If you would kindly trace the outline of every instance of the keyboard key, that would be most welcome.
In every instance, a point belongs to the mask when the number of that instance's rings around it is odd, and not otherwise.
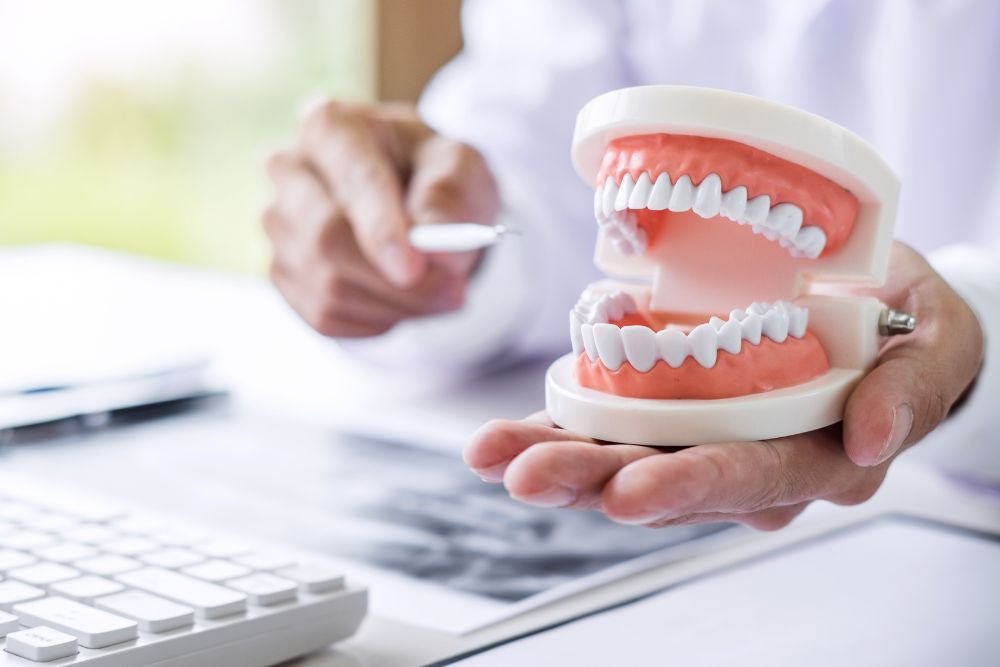
[[[17,532],[0,535],[0,547],[17,550],[29,550],[57,543],[57,539],[51,535],[36,531],[20,531]]]
[[[192,609],[141,591],[129,591],[97,599],[95,604],[100,608],[135,621],[141,631],[151,633],[161,633],[192,625],[194,621],[194,613]]]
[[[88,648],[102,648],[134,639],[138,636],[137,625],[134,621],[60,597],[51,597],[15,605],[14,612],[24,625],[31,626],[42,625],[75,636],[81,646]]]
[[[94,548],[86,545],[68,542],[61,542],[34,550],[33,553],[44,560],[53,561],[59,563],[70,563],[74,561],[96,556],[99,552]]]
[[[91,603],[96,598],[121,592],[125,589],[121,584],[99,576],[88,575],[82,577],[52,584],[49,588],[50,592],[84,603]]]
[[[19,629],[20,625],[17,617],[11,614],[4,612],[0,612],[0,638]]]
[[[270,554],[253,553],[245,556],[234,558],[234,562],[256,571],[271,571],[293,567],[296,563],[292,559]]]
[[[339,572],[323,565],[302,565],[280,570],[277,574],[281,576],[296,582],[302,592],[311,593],[321,593],[343,588],[344,584],[344,576]]]
[[[209,557],[223,559],[249,554],[252,550],[249,546],[235,542],[216,540],[194,546],[195,550]]]
[[[168,570],[151,567],[118,575],[116,579],[127,586],[145,591],[193,608],[197,616],[208,619],[216,618],[245,611],[246,607],[246,596],[231,590]]]
[[[212,582],[219,582],[247,575],[251,571],[247,568],[227,561],[219,560],[211,560],[203,563],[184,568],[180,571],[190,576]]]
[[[101,576],[110,576],[141,568],[143,564],[136,560],[122,556],[114,555],[101,555],[95,557],[73,562],[73,566],[85,572]]]
[[[56,563],[41,562],[36,564],[11,570],[7,573],[8,577],[34,586],[45,587],[54,583],[78,577],[81,573],[73,568]]]
[[[169,548],[144,554],[139,557],[143,562],[159,567],[170,569],[177,569],[196,564],[205,560],[205,557],[192,551],[179,548]]]
[[[36,562],[37,558],[28,554],[18,551],[4,549],[0,549],[0,572],[5,572],[11,569],[22,567]]]
[[[0,583],[0,609],[10,611],[15,604],[43,597],[45,596],[45,591],[39,588],[17,581],[5,581]]]
[[[76,542],[81,542],[89,544],[99,544],[114,540],[120,537],[118,533],[104,526],[92,524],[82,524],[77,527],[62,532],[61,537],[66,540]]]
[[[227,581],[226,586],[240,591],[247,594],[250,603],[259,606],[267,606],[295,599],[297,595],[297,583],[289,580],[266,573],[256,573],[244,577]]]
[[[145,538],[135,537],[127,537],[111,541],[105,542],[100,545],[102,549],[108,552],[124,556],[135,556],[163,548],[160,544]]]
[[[69,516],[59,514],[45,513],[32,517],[27,523],[35,530],[46,532],[59,532],[64,531],[79,525],[79,521]]]
[[[38,662],[47,662],[74,655],[78,653],[77,640],[74,636],[66,634],[45,626],[41,626],[11,633],[7,635],[5,649],[8,652],[25,659]]]

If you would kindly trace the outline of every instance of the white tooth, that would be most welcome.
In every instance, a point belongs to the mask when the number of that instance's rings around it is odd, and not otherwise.
[[[618,187],[612,176],[608,176],[603,189],[602,198],[602,211],[605,217],[609,217],[614,210],[614,206],[618,191]]]
[[[595,188],[594,197],[594,215],[599,224],[605,219],[603,213],[602,205],[603,191],[603,186],[599,186]]]
[[[725,321],[720,318],[716,316],[712,316],[709,321],[713,328],[717,331],[725,324]]]
[[[668,207],[671,212],[682,212],[690,209],[694,201],[694,189],[689,176],[685,175],[680,177],[674,185]]]
[[[822,229],[816,226],[806,226],[799,231],[794,238],[794,244],[792,249],[792,255],[807,257],[813,260],[820,255],[826,243],[826,236]]]
[[[717,344],[719,349],[735,354],[739,353],[741,349],[741,326],[739,321],[732,319],[723,324],[723,325],[718,331],[718,335]]]
[[[698,187],[693,209],[700,217],[707,218],[712,218],[719,214],[721,203],[721,179],[716,173],[711,173],[703,179]]]
[[[743,186],[739,186],[722,195],[721,199],[720,214],[732,221],[742,221],[747,204],[747,189]]]
[[[738,322],[744,320],[747,316],[747,312],[741,309],[732,309],[729,314],[729,319],[734,319]]]
[[[621,303],[615,298],[609,297],[604,301],[605,305],[605,310],[608,322],[620,320],[624,314],[624,313]]]
[[[650,328],[643,326],[627,326],[620,329],[626,357],[629,363],[640,372],[647,372],[654,366],[657,360],[657,350],[655,333]]]
[[[643,172],[637,180],[628,200],[628,208],[638,210],[646,208],[646,206],[652,186],[648,173]]]
[[[685,336],[682,331],[675,329],[666,329],[660,331],[655,334],[656,342],[659,353],[666,363],[673,368],[679,367],[684,361],[687,355],[687,341]]]
[[[635,232],[632,242],[632,254],[642,254],[646,250],[647,238],[645,230],[638,228]]]
[[[804,308],[800,308],[796,307],[789,311],[789,321],[788,334],[796,338],[802,338],[806,331],[808,319],[808,310]]]
[[[747,312],[757,314],[762,316],[771,309],[771,304],[764,302],[754,302],[747,308]]]
[[[626,292],[619,291],[614,294],[614,298],[622,307],[625,313],[632,313],[637,312],[638,308],[635,300],[633,296]]]
[[[782,238],[794,238],[800,229],[803,218],[803,212],[798,206],[788,203],[781,203],[771,208],[765,223],[767,227],[774,229]]]
[[[580,317],[575,311],[570,311],[570,329],[572,349],[574,356],[579,356],[583,347],[583,340],[581,331],[581,327],[583,323]]]
[[[669,176],[666,172],[661,172],[657,178],[648,199],[647,207],[651,210],[663,210],[667,208],[672,194],[673,188]]]
[[[771,241],[779,240],[780,236],[778,232],[763,225],[755,225],[751,228],[754,233],[761,234],[766,238]]]
[[[787,338],[789,325],[789,321],[788,314],[778,309],[772,309],[762,316],[762,332],[769,338],[778,343],[782,343]]]
[[[625,355],[620,327],[607,323],[600,323],[593,326],[593,334],[597,352],[603,364],[612,371],[617,370],[624,363]]]
[[[770,199],[768,195],[760,195],[748,201],[745,211],[742,217],[741,224],[747,224],[759,226],[765,221],[770,209]],[[605,202],[607,201],[607,197],[605,197]]]
[[[614,204],[614,209],[617,211],[622,211],[628,208],[628,204],[634,184],[633,178],[630,173],[625,173],[622,179]]]
[[[752,344],[756,345],[760,343],[762,328],[762,324],[761,317],[755,313],[749,313],[747,317],[740,322],[741,337]]]
[[[585,323],[581,325],[581,333],[583,345],[586,353],[590,361],[596,360],[597,356],[597,350],[594,337],[593,329],[594,325],[589,323]]]
[[[709,324],[701,324],[693,329],[687,336],[689,347],[691,354],[700,365],[707,368],[711,368],[715,365],[717,358],[717,333],[713,327]]]

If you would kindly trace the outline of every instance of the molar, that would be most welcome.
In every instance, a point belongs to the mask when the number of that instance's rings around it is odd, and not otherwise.
[[[683,362],[687,355],[688,349],[687,338],[680,330],[674,329],[665,329],[655,333],[656,342],[660,355],[669,366],[673,368],[679,367]]]
[[[682,175],[674,185],[668,206],[668,209],[672,212],[681,212],[689,210],[694,202],[694,189],[689,175]]]
[[[712,316],[709,321],[709,323],[717,332],[726,322],[720,318],[716,316]]]
[[[805,226],[795,236],[789,249],[792,254],[797,257],[806,257],[810,259],[814,259],[819,256],[826,244],[826,236],[822,229],[816,226]]]
[[[808,318],[808,309],[796,307],[789,312],[789,319],[788,334],[796,338],[802,338],[807,328]]]
[[[765,226],[775,230],[782,238],[794,238],[799,231],[803,220],[803,213],[801,208],[793,204],[787,203],[780,203],[771,208],[769,213],[765,222]]]
[[[658,359],[656,337],[655,333],[649,327],[633,325],[621,328],[621,333],[626,357],[631,365],[639,372],[646,372],[652,369]]]
[[[615,325],[608,323],[593,324],[593,334],[597,353],[604,365],[612,371],[618,370],[625,361],[625,352],[622,337],[621,329]]]
[[[741,325],[739,321],[735,319],[731,319],[724,323],[718,331],[717,342],[718,348],[732,354],[739,354],[741,350],[742,339],[741,332]]]
[[[714,328],[709,324],[701,324],[694,328],[687,336],[688,340],[688,344],[691,354],[700,365],[707,368],[713,368],[716,362],[718,350],[717,341],[717,334]]]
[[[650,210],[659,211],[667,209],[672,195],[673,187],[668,174],[662,171],[657,178],[648,199],[647,206]]]
[[[753,313],[748,313],[746,317],[740,322],[741,336],[743,339],[754,345],[760,344],[762,329],[762,321],[760,315]]]
[[[762,328],[764,335],[778,343],[784,342],[788,335],[789,323],[788,313],[775,307],[762,316]]]
[[[703,179],[697,190],[693,207],[694,212],[701,217],[706,219],[714,217],[719,214],[721,205],[721,179],[716,173],[711,173]]]

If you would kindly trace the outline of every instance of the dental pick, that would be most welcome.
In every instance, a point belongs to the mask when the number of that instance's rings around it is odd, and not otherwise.
[[[415,226],[409,233],[410,243],[417,249],[426,253],[447,253],[466,252],[485,248],[495,244],[506,234],[520,234],[518,230],[511,229],[503,225],[487,225],[465,222]]]

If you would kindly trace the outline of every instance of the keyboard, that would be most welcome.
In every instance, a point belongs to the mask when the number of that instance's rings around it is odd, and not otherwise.
[[[235,665],[250,667],[272,665],[325,647],[354,633],[366,614],[367,591],[347,581],[340,567],[322,557],[265,544],[255,543],[171,517],[140,511],[42,486],[37,481],[0,477],[0,667],[57,661],[56,665],[185,667]]]

